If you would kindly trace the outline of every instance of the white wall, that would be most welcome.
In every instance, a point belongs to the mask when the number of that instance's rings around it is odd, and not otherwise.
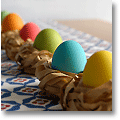
[[[45,19],[59,19],[63,20],[68,19],[93,19],[95,18],[104,20],[110,22],[112,22],[112,0],[1,0],[1,9],[4,10],[8,10],[8,11],[17,13],[23,18],[26,20],[32,20],[36,18]]]

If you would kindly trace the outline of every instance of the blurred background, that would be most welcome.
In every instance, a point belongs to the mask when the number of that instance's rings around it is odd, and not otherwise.
[[[18,13],[25,21],[30,22],[28,21],[33,21],[36,19],[45,19],[50,20],[52,19],[58,21],[58,22],[76,29],[90,34],[94,36],[98,37],[107,41],[112,42],[112,0],[1,0],[1,10],[6,10],[12,12]]]

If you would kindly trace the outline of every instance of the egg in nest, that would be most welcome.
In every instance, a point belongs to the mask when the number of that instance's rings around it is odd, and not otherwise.
[[[21,30],[20,31],[20,35],[21,37],[25,42],[29,37],[33,42],[40,31],[41,31],[37,24],[33,23],[34,22],[30,22],[26,24],[25,24]]]
[[[86,63],[87,62],[85,53],[81,45],[77,42],[72,40],[67,40],[69,41],[66,41],[60,44],[55,51],[53,55],[52,62],[52,68],[58,70],[67,72],[76,73],[78,74],[79,73],[83,71]]]
[[[22,18],[17,14],[15,13],[10,13],[12,14],[8,14],[5,18],[4,20],[3,18],[2,24],[2,28],[3,32],[5,32],[15,30],[21,30],[21,29],[24,25]]]
[[[112,53],[108,51],[104,50],[100,50],[102,51],[99,51],[93,54],[87,61],[83,74],[83,83],[88,86],[95,87],[97,87],[107,82],[111,79],[112,79]]]

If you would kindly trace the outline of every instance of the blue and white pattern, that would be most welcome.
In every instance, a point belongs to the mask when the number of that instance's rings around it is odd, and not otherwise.
[[[19,70],[17,70],[17,64],[13,61],[9,60],[9,59],[6,55],[5,51],[3,50],[1,50],[1,110],[4,111],[61,111],[62,109],[61,105],[59,103],[59,98],[53,99],[47,95],[42,94],[42,91],[39,89],[38,84],[40,83],[38,79],[36,77],[29,75],[21,73],[21,71]],[[68,27],[58,23],[58,22],[50,20],[36,20],[32,22],[35,22],[41,29],[50,28],[51,28],[57,31],[61,36],[63,40],[63,41],[70,40],[74,40],[80,43],[84,50],[86,55],[86,58],[88,58],[95,52],[101,50],[107,50],[111,52],[112,52],[112,44],[110,43],[90,35],[76,30],[72,28]]]

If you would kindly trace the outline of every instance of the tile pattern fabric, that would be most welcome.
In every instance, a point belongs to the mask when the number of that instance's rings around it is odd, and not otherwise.
[[[17,64],[13,61],[9,60],[9,59],[6,55],[5,51],[3,50],[1,50],[1,111],[61,111],[62,109],[61,105],[59,103],[59,99],[54,99],[54,95],[52,98],[42,92],[38,87],[39,81],[36,77],[22,73],[22,71],[18,70],[17,69]],[[97,51],[102,50],[107,50],[111,52],[112,52],[112,44],[110,43],[90,35],[86,33],[81,32],[74,29],[58,23],[58,22],[51,20],[35,20],[34,22],[42,29],[40,30],[47,28],[51,28],[57,31],[61,36],[63,40],[63,41],[70,40],[74,40],[80,43],[84,50],[86,55],[86,58],[88,58],[94,53]]]

